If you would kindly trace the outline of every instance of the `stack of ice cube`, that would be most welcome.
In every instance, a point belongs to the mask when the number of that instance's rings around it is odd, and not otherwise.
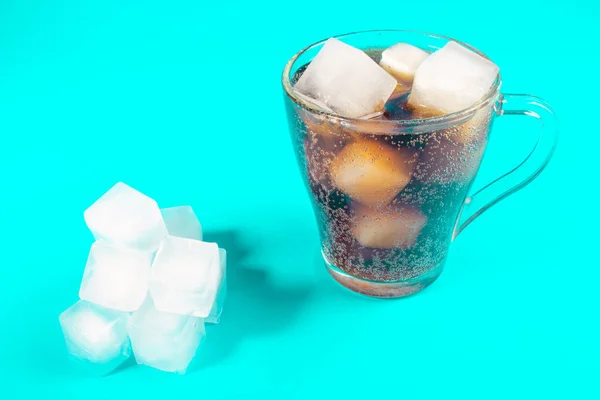
[[[190,366],[205,335],[204,323],[218,323],[226,294],[226,252],[216,244],[202,241],[202,228],[192,208],[188,206],[160,209],[157,202],[123,183],[118,183],[83,213],[86,223],[96,240],[91,247],[79,292],[80,300],[63,312],[59,319],[70,356],[102,375],[112,372],[133,354],[137,363],[170,372],[185,373]]]

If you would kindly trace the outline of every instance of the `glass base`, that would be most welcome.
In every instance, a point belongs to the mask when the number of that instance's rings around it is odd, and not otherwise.
[[[441,274],[443,270],[444,263],[439,264],[427,273],[409,280],[403,281],[386,282],[369,280],[353,276],[341,270],[329,262],[325,256],[323,255],[328,272],[336,281],[346,288],[363,295],[379,298],[397,298],[406,297],[416,293],[422,290],[434,282]]]

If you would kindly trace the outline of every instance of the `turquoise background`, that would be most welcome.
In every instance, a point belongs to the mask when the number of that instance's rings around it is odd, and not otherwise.
[[[435,399],[600,398],[599,379],[600,363],[598,228],[598,98],[597,56],[592,53],[599,43],[600,4],[593,0],[548,1],[544,0],[388,2],[330,1],[277,2],[57,1],[3,0],[0,4],[0,305],[0,398],[103,399],[186,397],[208,399],[267,398],[430,398]],[[418,29],[452,36],[482,49],[502,68],[505,92],[532,92],[552,103],[562,122],[561,142],[553,162],[536,182],[483,215],[456,240],[443,276],[425,292],[401,301],[382,301],[355,296],[332,283],[319,258],[316,223],[292,153],[283,107],[279,76],[286,61],[303,46],[337,33],[376,28]],[[104,378],[88,377],[67,360],[57,316],[75,301],[91,238],[83,221],[83,211],[116,181],[124,181],[156,199],[163,206],[190,204],[197,210],[208,237],[229,250],[229,295],[221,325],[210,327],[199,370],[182,377],[136,366]],[[480,184],[515,165],[531,143],[534,126],[519,118],[500,118],[482,168]]]

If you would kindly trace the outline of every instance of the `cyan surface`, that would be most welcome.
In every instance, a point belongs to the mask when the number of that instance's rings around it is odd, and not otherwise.
[[[600,347],[597,183],[598,179],[597,65],[593,52],[599,41],[600,4],[594,0],[546,1],[541,0],[389,2],[340,1],[268,2],[66,1],[4,1],[0,3],[0,300],[3,312],[0,333],[0,398],[102,399],[195,397],[206,399],[269,398],[429,398],[434,399],[599,398]],[[535,93],[552,103],[562,122],[562,139],[553,163],[535,183],[489,211],[465,231],[454,244],[445,273],[433,286],[420,294],[398,302],[362,298],[342,290],[328,278],[319,258],[317,233],[309,202],[294,159],[281,100],[280,74],[287,59],[303,46],[337,33],[376,28],[418,29],[452,36],[482,49],[501,66],[505,92]],[[87,377],[67,360],[57,316],[75,300],[91,239],[83,220],[83,210],[117,181],[124,181],[158,200],[163,207],[190,203],[198,212],[207,235],[229,251],[229,295],[221,325],[209,329],[201,369],[183,378],[136,366],[102,379]],[[509,118],[499,120],[481,174],[482,182],[513,166],[531,142],[531,124]]]

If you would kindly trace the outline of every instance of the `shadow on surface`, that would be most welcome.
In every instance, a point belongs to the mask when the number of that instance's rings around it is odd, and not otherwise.
[[[132,354],[129,358],[120,365],[113,371],[106,375],[107,376],[111,376],[119,373],[127,369],[132,367],[137,366],[137,364],[134,355]]]
[[[207,339],[205,348],[198,367],[202,368],[217,363],[231,355],[241,341],[248,337],[271,333],[284,329],[296,318],[298,312],[306,301],[312,290],[311,286],[278,286],[271,281],[266,270],[257,265],[250,265],[247,260],[251,253],[248,245],[242,242],[240,235],[235,231],[207,232],[203,240],[216,243],[227,250],[227,294],[221,319],[218,325],[207,324]]]

